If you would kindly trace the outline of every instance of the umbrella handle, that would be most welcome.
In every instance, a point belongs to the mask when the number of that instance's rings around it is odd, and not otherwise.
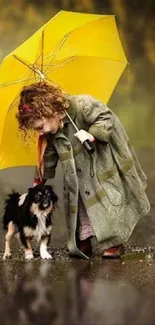
[[[85,140],[83,143],[83,145],[86,150],[89,154],[93,154],[95,150],[95,148],[93,144],[93,143],[88,140]]]
[[[86,140],[82,143],[84,147],[90,155],[90,153],[93,154],[95,150],[95,149],[94,145],[87,139],[88,140]],[[79,130],[74,122],[66,110],[64,109],[65,114],[66,114],[73,126],[78,133]]]

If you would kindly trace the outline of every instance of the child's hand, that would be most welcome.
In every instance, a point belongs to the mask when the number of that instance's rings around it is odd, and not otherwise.
[[[87,140],[91,141],[89,142],[94,142],[95,140],[94,136],[86,131],[82,129],[80,130],[76,133],[73,135],[76,137],[80,140],[81,144],[82,143]]]

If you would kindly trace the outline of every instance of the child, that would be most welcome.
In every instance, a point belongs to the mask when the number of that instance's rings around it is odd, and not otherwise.
[[[146,185],[146,177],[140,166],[133,148],[130,143],[128,136],[116,115],[102,103],[93,97],[86,95],[82,95],[72,96],[63,92],[59,87],[48,84],[44,82],[39,82],[23,88],[20,97],[19,110],[17,116],[19,128],[25,132],[30,128],[39,132],[38,161],[38,178],[36,182],[44,182],[48,179],[54,177],[57,164],[59,159],[61,161],[64,177],[64,194],[66,219],[69,232],[68,248],[71,254],[80,256],[87,259],[92,253],[91,239],[94,235],[101,244],[103,248],[102,257],[120,257],[123,248],[122,244],[127,241],[139,219],[148,213],[150,206],[148,199],[145,193]],[[81,142],[87,139],[94,144],[95,150],[94,154],[88,154]],[[75,129],[66,114],[66,110],[80,131],[75,133]]]

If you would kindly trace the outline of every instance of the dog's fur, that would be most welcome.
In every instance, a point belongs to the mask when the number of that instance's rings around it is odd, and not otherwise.
[[[34,238],[40,245],[40,254],[41,258],[46,258],[48,259],[52,257],[47,251],[47,246],[50,240],[52,225],[52,221],[51,219],[53,210],[55,206],[58,199],[56,194],[50,185],[38,185],[34,187],[29,189],[28,188],[28,193],[23,204],[19,206],[20,193],[14,192],[9,195],[5,202],[5,209],[3,217],[3,228],[7,231],[5,237],[5,250],[3,258],[4,259],[11,256],[10,243],[12,237],[17,229],[19,237],[24,248],[25,254],[25,259],[32,259],[33,255],[30,240]]]

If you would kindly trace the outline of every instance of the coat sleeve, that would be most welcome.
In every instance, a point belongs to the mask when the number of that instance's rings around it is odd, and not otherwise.
[[[101,102],[94,98],[90,96],[84,95],[83,97],[82,95],[82,99],[80,102],[81,114],[83,119],[89,126],[88,132],[90,133],[97,139],[104,142],[108,142],[113,126],[113,115],[111,110],[105,105]]]
[[[52,142],[50,138],[49,138],[47,142],[47,146],[45,150],[44,157],[44,177],[45,179],[54,178],[57,164],[59,159],[58,155],[53,143]]]

